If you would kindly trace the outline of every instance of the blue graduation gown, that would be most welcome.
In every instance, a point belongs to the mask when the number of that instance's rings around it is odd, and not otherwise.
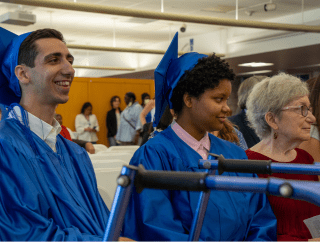
[[[31,131],[30,132],[40,155],[35,154],[22,130],[21,125],[15,119],[0,121],[0,172],[1,176],[0,183],[0,240],[9,241],[17,240],[22,241],[40,241],[89,240],[93,241],[102,240],[109,213],[98,191],[93,168],[86,151],[74,143],[65,139],[61,135],[57,135],[56,154],[47,144]]]
[[[136,240],[165,240],[178,241],[180,240],[187,241],[190,230],[191,224],[198,202],[200,192],[176,191],[146,189],[140,194],[133,192],[131,201],[128,208],[124,224],[123,235]],[[265,194],[261,194],[221,191],[211,191],[210,197],[201,233],[200,240],[222,241],[261,240],[276,240],[276,220]],[[147,170],[195,171],[203,171],[198,168],[198,160],[202,159],[200,155],[179,138],[169,126],[166,130],[158,134],[155,138],[151,139],[143,146],[138,149],[131,160],[132,165],[143,164]],[[211,142],[210,153],[223,154],[225,158],[229,158],[248,159],[243,149],[233,144],[209,134]],[[229,173],[225,172],[223,176],[235,176],[258,177],[252,174]]]

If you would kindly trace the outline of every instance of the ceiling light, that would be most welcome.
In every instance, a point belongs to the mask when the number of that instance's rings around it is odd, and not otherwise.
[[[268,12],[266,11],[272,11],[276,10],[276,4],[272,3],[268,3],[270,4],[265,4],[264,7],[264,11]]]
[[[260,74],[269,73],[273,71],[271,70],[262,70],[260,71],[255,71],[242,73],[238,73],[237,76],[242,76],[253,75]]]
[[[201,11],[207,11],[221,13],[225,13],[236,10],[237,9],[233,6],[219,5],[218,6],[211,8],[201,9]]]
[[[250,67],[260,67],[271,66],[275,65],[272,63],[256,62],[252,62],[250,63],[246,63],[240,64],[237,66]]]

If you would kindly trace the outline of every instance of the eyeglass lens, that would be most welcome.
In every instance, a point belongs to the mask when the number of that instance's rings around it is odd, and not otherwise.
[[[307,106],[303,105],[302,107],[301,105],[301,111],[303,116],[306,117],[308,115],[308,111],[312,112],[312,108],[310,107],[309,109]]]

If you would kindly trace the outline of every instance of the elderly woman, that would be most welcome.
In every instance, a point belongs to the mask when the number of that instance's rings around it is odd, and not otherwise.
[[[315,118],[312,114],[310,108],[309,93],[307,85],[297,78],[283,73],[266,79],[255,85],[247,101],[247,116],[249,121],[262,141],[246,151],[248,159],[271,160],[274,162],[291,163],[312,164],[314,161],[311,155],[305,151],[297,148],[302,142],[310,139],[310,132],[311,124],[315,122]],[[269,196],[269,200],[278,221],[277,230],[278,240],[292,241],[297,240],[306,240],[312,238],[309,232],[303,221],[306,219],[320,214],[320,208],[312,204],[302,201],[279,197]],[[318,177],[314,175],[286,174],[273,174],[272,176],[277,178],[288,179],[314,181],[318,181]],[[268,175],[264,175],[260,177],[268,177]]]

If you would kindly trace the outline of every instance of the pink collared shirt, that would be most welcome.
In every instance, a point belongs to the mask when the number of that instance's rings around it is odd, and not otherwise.
[[[175,122],[172,126],[173,131],[177,134],[179,138],[180,138],[188,145],[198,153],[203,159],[207,159],[210,148],[210,141],[209,136],[207,131],[205,135],[200,141],[198,141],[183,129],[179,124]]]

